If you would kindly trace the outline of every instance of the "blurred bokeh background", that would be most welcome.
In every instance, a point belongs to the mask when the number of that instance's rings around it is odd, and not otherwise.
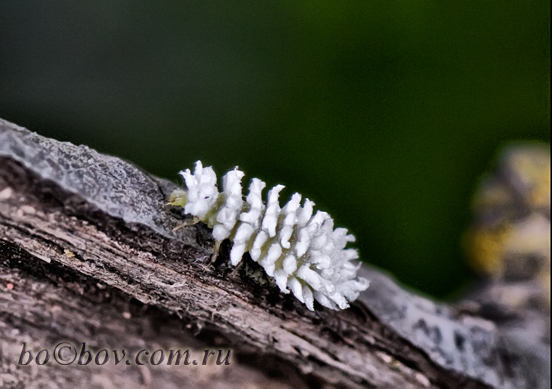
[[[525,139],[550,140],[550,1],[540,0],[517,2],[489,1],[444,2],[419,0],[400,2],[355,0],[345,1],[149,1],[141,0],[55,1],[0,0],[0,117],[56,139],[87,145],[100,151],[125,158],[152,173],[176,181],[178,171],[200,159],[221,174],[237,165],[246,172],[246,178],[259,177],[270,185],[285,183],[282,204],[295,190],[308,197],[356,235],[362,259],[392,272],[402,282],[439,298],[446,298],[470,281],[471,274],[464,261],[459,240],[470,219],[469,200],[480,175],[488,168],[497,149],[507,141]]]

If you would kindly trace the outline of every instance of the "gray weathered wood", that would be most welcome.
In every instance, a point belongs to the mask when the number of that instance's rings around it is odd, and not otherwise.
[[[198,387],[204,366],[189,370],[149,367],[147,378],[136,379],[136,370],[98,367],[85,371],[77,369],[34,369],[16,364],[23,338],[46,347],[57,339],[88,342],[102,348],[123,348],[139,340],[150,348],[163,343],[182,348],[205,347],[216,344],[234,349],[237,359],[224,375],[209,378],[205,387],[246,382],[263,386],[278,382],[284,387],[331,385],[338,387],[468,387],[535,388],[549,385],[549,345],[541,343],[539,351],[525,346],[494,323],[416,295],[398,286],[390,277],[366,265],[360,270],[372,284],[348,310],[336,312],[319,307],[312,313],[290,295],[282,295],[249,260],[237,272],[227,264],[225,249],[214,266],[207,266],[214,246],[209,230],[200,224],[171,232],[181,221],[165,204],[175,184],[151,176],[125,161],[98,153],[88,148],[45,138],[0,119],[0,331],[2,341],[0,376],[12,387],[29,384],[34,378],[79,382],[92,376],[103,382],[139,382],[146,387],[173,387],[184,378],[190,387]],[[166,324],[171,322],[171,330],[165,333]],[[141,313],[129,314],[133,308]]]

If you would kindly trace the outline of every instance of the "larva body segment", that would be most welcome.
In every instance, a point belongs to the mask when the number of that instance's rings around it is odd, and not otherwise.
[[[216,175],[211,167],[203,167],[201,161],[197,161],[193,175],[189,169],[181,172],[188,190],[176,190],[171,195],[169,203],[183,207],[185,213],[193,215],[213,229],[213,237],[218,244],[228,237],[233,243],[230,255],[230,262],[234,267],[240,262],[244,253],[249,252],[253,260],[259,263],[274,280],[283,293],[291,292],[312,311],[314,300],[331,309],[344,309],[349,307],[348,302],[355,300],[360,292],[368,289],[369,281],[356,275],[359,265],[350,262],[359,258],[356,249],[345,249],[346,244],[356,239],[343,228],[333,228],[333,220],[326,212],[318,211],[313,215],[313,202],[306,198],[301,206],[301,194],[295,193],[284,207],[280,208],[278,197],[284,185],[277,185],[269,191],[267,205],[262,202],[262,192],[266,185],[263,181],[253,178],[249,187],[249,193],[243,202],[241,180],[245,174],[236,168],[228,172],[223,178],[223,192],[218,192]]]

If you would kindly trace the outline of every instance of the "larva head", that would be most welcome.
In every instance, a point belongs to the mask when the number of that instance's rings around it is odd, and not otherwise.
[[[176,206],[183,207],[186,205],[187,201],[187,191],[178,189],[174,191],[173,191],[170,196],[168,202],[171,205]]]

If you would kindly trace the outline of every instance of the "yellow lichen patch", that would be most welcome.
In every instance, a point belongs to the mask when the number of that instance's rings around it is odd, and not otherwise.
[[[463,243],[471,265],[478,272],[492,276],[498,287],[506,293],[496,299],[510,307],[529,304],[536,298],[550,309],[550,148],[547,144],[534,142],[508,146],[501,154],[495,170],[484,177],[473,198],[474,222],[464,236]]]
[[[474,269],[479,273],[490,275],[499,276],[503,274],[503,267],[502,260],[505,243],[508,239],[512,230],[506,227],[490,230],[483,228],[469,230],[465,235],[463,243],[467,252],[470,263]]]
[[[550,176],[551,172],[550,151],[549,146],[542,144],[535,144],[529,146],[517,148],[511,151],[507,155],[507,161],[508,173],[512,175],[518,186],[518,192],[522,195],[525,200],[527,205],[532,209],[537,209],[546,207],[550,207]]]

